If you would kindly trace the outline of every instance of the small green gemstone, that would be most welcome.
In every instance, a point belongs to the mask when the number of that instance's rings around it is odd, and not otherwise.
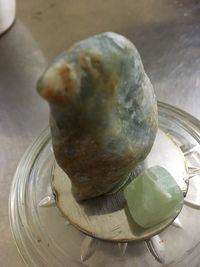
[[[155,166],[145,170],[140,174],[125,188],[124,193],[125,198],[131,215],[135,222],[143,228],[147,228],[152,227],[158,224],[167,219],[176,217],[180,211],[183,205],[183,194],[181,190],[175,180],[167,170],[159,166]]]

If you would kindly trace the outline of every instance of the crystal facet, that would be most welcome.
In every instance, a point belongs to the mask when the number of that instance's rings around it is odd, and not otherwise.
[[[175,218],[180,211],[182,207],[183,203],[183,194],[175,180],[167,170],[159,166],[154,166],[144,171],[138,176],[128,185],[124,191],[125,198],[131,215],[135,222],[142,227],[145,228],[153,227],[154,226],[169,218]]]

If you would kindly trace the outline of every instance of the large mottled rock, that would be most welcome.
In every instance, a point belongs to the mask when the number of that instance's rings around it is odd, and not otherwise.
[[[41,96],[49,102],[50,110],[50,123],[54,153],[58,164],[67,173],[71,180],[74,196],[79,200],[95,197],[110,191],[125,179],[136,165],[146,157],[150,150],[154,141],[157,130],[157,106],[152,86],[145,72],[139,55],[134,45],[123,36],[113,33],[103,33],[84,40],[76,44],[67,51],[61,54],[44,73],[38,83],[37,89]]]

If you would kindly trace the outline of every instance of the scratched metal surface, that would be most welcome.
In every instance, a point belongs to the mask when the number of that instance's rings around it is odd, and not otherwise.
[[[18,254],[11,236],[8,221],[8,198],[11,181],[18,162],[26,148],[48,123],[48,107],[37,95],[35,91],[35,82],[49,61],[60,51],[64,50],[74,42],[97,32],[110,31],[115,31],[126,36],[135,43],[141,55],[146,70],[154,86],[158,99],[176,106],[190,113],[200,119],[200,0],[187,0],[174,0],[149,0],[133,1],[129,0],[87,1],[76,0],[60,1],[53,0],[41,1],[37,0],[33,1],[19,0],[18,5],[17,20],[14,26],[5,34],[0,37],[0,142],[1,146],[0,163],[0,267],[24,266]]]

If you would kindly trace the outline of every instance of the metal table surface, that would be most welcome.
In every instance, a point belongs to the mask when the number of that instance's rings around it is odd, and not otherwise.
[[[11,29],[0,37],[0,143],[1,147],[0,160],[0,267],[24,266],[13,241],[9,227],[8,212],[8,200],[10,187],[14,172],[21,157],[26,148],[48,123],[48,107],[39,97],[35,91],[35,83],[47,64],[53,57],[76,41],[93,34],[105,31],[113,31],[123,34],[135,43],[142,57],[146,71],[152,81],[158,99],[176,106],[190,113],[200,119],[200,0],[143,0],[139,1],[123,0],[94,1],[90,0],[63,1],[49,0],[44,1],[36,0],[18,0],[17,20]]]

